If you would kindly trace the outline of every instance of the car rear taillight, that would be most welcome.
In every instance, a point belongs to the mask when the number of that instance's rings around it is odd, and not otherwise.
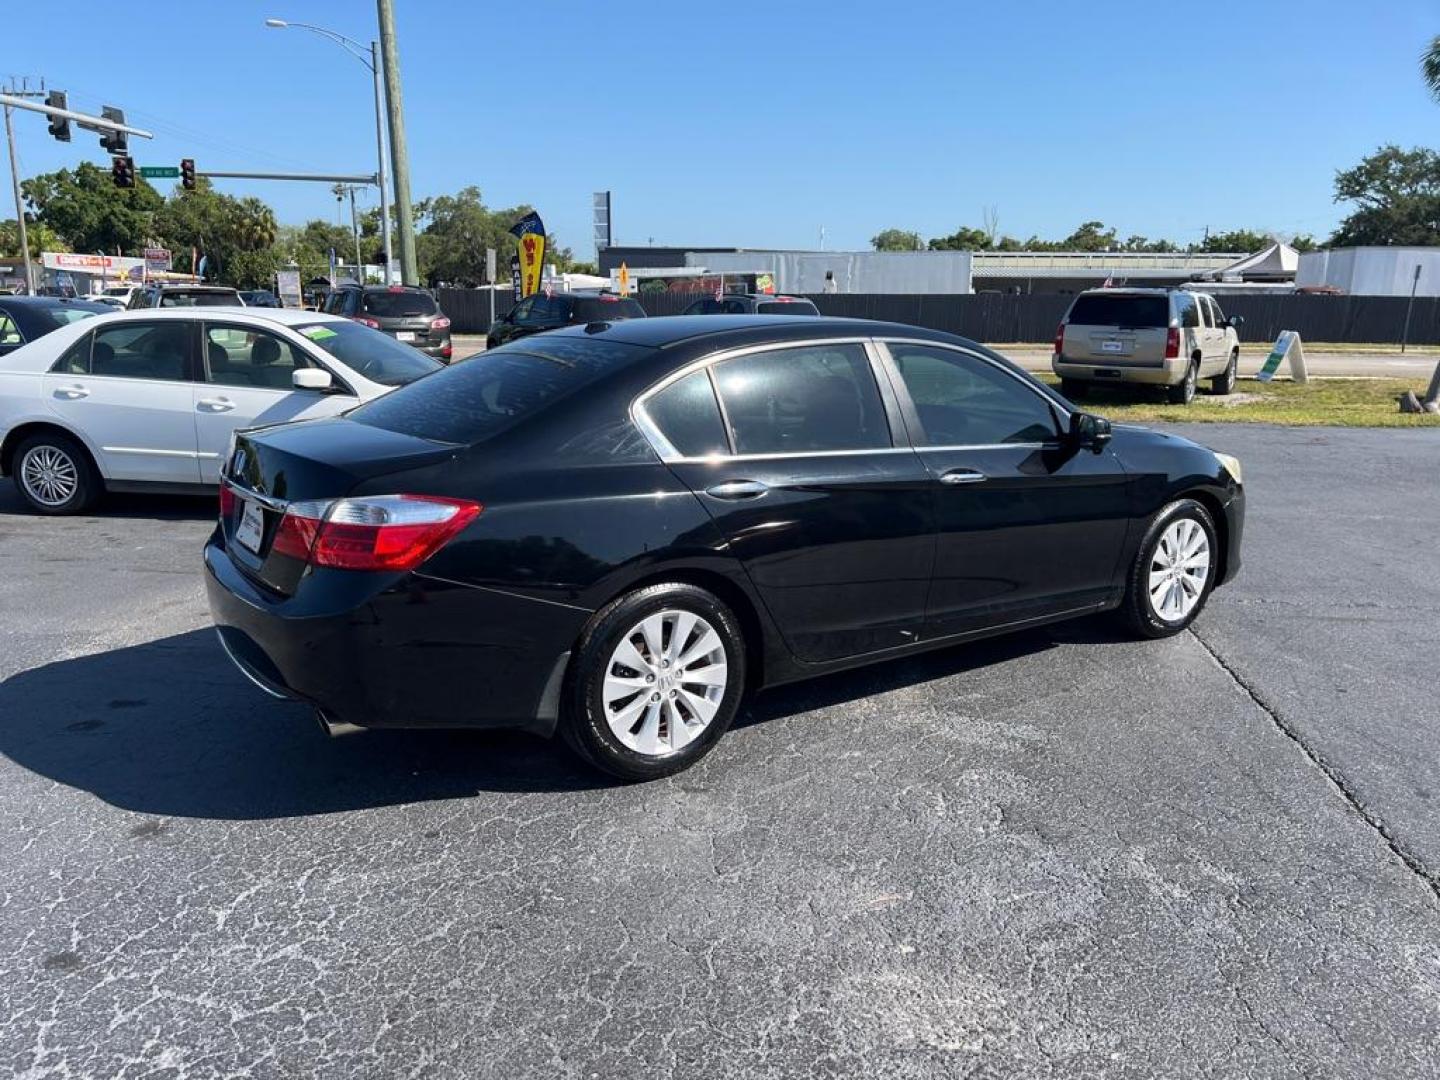
[[[1171,359],[1179,357],[1180,353],[1180,332],[1178,328],[1174,327],[1170,327],[1167,331],[1165,354],[1165,359]]]
[[[228,483],[222,480],[219,491],[219,514],[222,522],[227,521],[232,517],[235,503],[235,496],[233,490]]]
[[[484,507],[475,502],[434,496],[386,495],[291,503],[277,528],[271,550],[322,567],[369,571],[409,571],[419,566],[479,515]]]
[[[362,316],[354,316],[352,320],[375,329],[379,329],[380,325],[377,320]]]
[[[1062,322],[1057,328],[1054,339],[1053,349],[1056,356],[1062,355],[1065,324]]]
[[[433,331],[437,331],[448,330],[451,325],[451,320],[447,317],[436,317],[431,323],[429,328]]]

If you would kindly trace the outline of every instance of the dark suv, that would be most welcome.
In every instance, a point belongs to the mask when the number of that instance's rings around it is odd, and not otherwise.
[[[433,295],[424,289],[410,286],[369,286],[347,285],[334,288],[325,299],[324,312],[349,318],[383,332],[447,364],[452,359],[451,320],[442,313]]]
[[[239,292],[232,287],[188,284],[148,284],[135,290],[128,301],[127,309],[228,306],[235,307],[246,306]]]
[[[487,335],[487,349],[530,335],[567,326],[647,317],[644,308],[635,300],[608,293],[551,294],[536,294],[522,300],[508,313],[498,318]]]
[[[820,314],[815,304],[807,299],[785,295],[734,293],[728,293],[719,298],[708,297],[695,301],[681,313],[685,315],[710,314],[772,314],[806,316],[816,316]]]

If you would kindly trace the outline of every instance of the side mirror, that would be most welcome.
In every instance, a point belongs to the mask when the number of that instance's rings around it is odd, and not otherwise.
[[[292,384],[295,389],[300,390],[324,392],[330,390],[333,385],[333,378],[330,372],[324,369],[316,367],[309,368],[297,368],[292,374]]]
[[[1098,454],[1112,438],[1112,426],[1110,420],[1089,413],[1077,412],[1071,414],[1070,433],[1072,444],[1079,449],[1088,449]]]
[[[1246,321],[1242,315],[1231,315],[1226,322],[1233,328],[1237,328]]]

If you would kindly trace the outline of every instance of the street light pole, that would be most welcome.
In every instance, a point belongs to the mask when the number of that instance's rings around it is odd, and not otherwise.
[[[379,43],[373,40],[367,50],[356,41],[329,29],[309,24],[293,23],[277,18],[266,18],[265,25],[270,28],[295,28],[307,30],[328,38],[338,44],[370,70],[373,78],[377,156],[377,170],[384,255],[384,284],[390,284],[392,276],[391,268],[394,251],[392,245],[390,206],[386,165],[386,149],[384,135],[384,95],[382,87],[383,70]]]
[[[413,285],[419,284],[415,244],[407,146],[404,125],[403,104],[392,0],[377,0],[379,35],[384,72],[390,135],[390,150],[393,168],[397,211],[402,284]]]

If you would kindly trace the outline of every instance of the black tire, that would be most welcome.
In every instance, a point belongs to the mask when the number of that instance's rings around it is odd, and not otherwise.
[[[1172,404],[1179,404],[1188,405],[1194,400],[1198,378],[1199,361],[1192,360],[1181,382],[1167,388],[1167,400]]]
[[[17,448],[12,463],[13,478],[19,494],[34,512],[47,515],[71,515],[81,513],[92,505],[103,492],[103,482],[87,450],[74,438],[59,432],[44,431],[25,438]],[[37,484],[27,480],[27,467],[33,458],[48,458],[52,463],[57,460],[55,455],[59,455],[62,478],[73,481],[71,494],[61,501],[46,499]]]
[[[624,780],[648,780],[668,776],[690,767],[709,751],[729,727],[745,692],[745,645],[740,624],[730,609],[713,594],[685,583],[663,583],[642,588],[618,598],[594,615],[580,638],[567,674],[564,705],[559,727],[564,739],[577,754],[599,769]],[[609,663],[624,639],[634,637],[643,619],[664,612],[684,612],[703,618],[719,637],[726,666],[725,684],[712,717],[694,739],[674,750],[645,754],[624,744],[611,727],[603,691]],[[658,692],[652,700],[661,702],[662,731],[671,723]],[[650,706],[644,704],[634,727],[644,723]],[[619,710],[651,693],[644,689]]]
[[[1084,397],[1088,390],[1087,381],[1062,377],[1060,389],[1062,396],[1073,401]]]
[[[1180,632],[1190,625],[1203,609],[1213,588],[1218,570],[1219,549],[1216,529],[1210,513],[1201,503],[1189,498],[1175,501],[1162,508],[1151,520],[1126,579],[1126,590],[1120,613],[1127,626],[1138,635],[1147,638],[1164,638]],[[1170,528],[1183,518],[1195,522],[1204,533],[1209,553],[1209,567],[1196,601],[1191,608],[1179,617],[1166,617],[1159,612],[1151,598],[1149,581],[1161,539]]]
[[[1233,392],[1235,386],[1238,366],[1238,350],[1232,350],[1225,371],[1211,379],[1211,394],[1225,396]]]

